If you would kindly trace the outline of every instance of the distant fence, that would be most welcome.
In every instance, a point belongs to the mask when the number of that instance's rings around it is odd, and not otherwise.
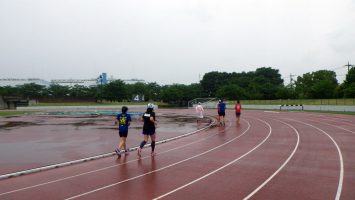
[[[296,109],[294,108],[304,110],[304,106],[302,105],[280,105],[280,111],[281,111],[283,107],[285,109],[286,107],[287,110],[291,108],[292,109]]]
[[[346,106],[350,105],[355,105],[355,98],[350,99],[346,98],[347,99],[287,99],[267,100],[241,100],[242,104],[247,105],[342,105]],[[230,103],[234,103],[234,101],[229,101]]]
[[[120,111],[122,107],[122,105],[101,105],[97,106],[39,106],[21,107],[17,107],[16,110],[21,111],[78,111],[97,110],[115,110]],[[129,109],[134,108],[144,110],[146,109],[146,105],[126,105]],[[158,105],[154,104],[154,109],[156,110],[158,109]]]
[[[273,105],[265,105],[257,104],[259,105],[242,104],[243,109],[250,109],[269,110],[295,110],[314,111],[323,111],[342,112],[355,112],[355,106],[349,105],[346,106],[342,105],[311,105],[295,106],[289,106]],[[227,108],[231,109],[235,109],[233,104],[227,104]]]
[[[216,98],[196,98],[194,99],[189,101],[188,104],[188,108],[191,108],[195,107],[198,103],[200,103],[205,107],[215,107],[217,100]]]
[[[241,103],[244,109],[258,109],[265,110],[263,109],[272,110],[291,110],[328,111],[351,112],[355,112],[355,99],[280,99],[278,100],[241,100]],[[218,102],[216,98],[205,102],[201,102],[204,108],[215,108]],[[227,100],[226,103],[228,109],[234,109],[235,100]],[[189,104],[190,109],[195,105],[197,98],[195,101],[191,101],[191,105]]]

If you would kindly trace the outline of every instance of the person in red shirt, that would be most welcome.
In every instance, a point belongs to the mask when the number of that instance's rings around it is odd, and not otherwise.
[[[237,103],[235,105],[235,110],[237,121],[238,126],[240,122],[241,108],[242,108],[239,100],[237,100]]]

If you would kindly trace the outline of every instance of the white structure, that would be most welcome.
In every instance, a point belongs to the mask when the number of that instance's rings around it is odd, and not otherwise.
[[[123,80],[124,83],[129,84],[141,83],[145,83],[145,81],[141,79],[126,79],[128,80]],[[110,79],[109,81],[111,81]]]
[[[8,86],[14,86],[12,87],[19,85],[34,83],[39,85],[48,86],[51,84],[49,82],[42,79],[35,78],[23,79],[10,78],[6,78],[4,79],[0,79],[0,85],[1,87]]]
[[[50,81],[51,84],[57,84],[63,86],[70,86],[79,85],[89,87],[89,86],[93,86],[97,85],[97,79],[55,79]]]
[[[6,86],[10,86],[14,87],[20,85],[32,83],[45,86],[47,87],[51,85],[52,84],[57,84],[63,86],[69,86],[71,87],[77,85],[88,87],[93,86],[99,85],[100,84],[97,78],[89,79],[54,79],[50,81],[47,81],[42,79],[34,78],[25,79],[7,78],[3,78],[5,79],[0,79],[0,87]],[[134,84],[139,82],[141,83],[145,83],[145,81],[141,79],[125,79],[127,80],[122,80],[124,83],[129,84]],[[117,80],[112,78],[107,80],[108,83],[112,81]]]

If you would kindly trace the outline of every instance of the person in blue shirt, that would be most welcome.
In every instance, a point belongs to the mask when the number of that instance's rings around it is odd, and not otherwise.
[[[115,151],[118,157],[121,157],[121,151],[123,152],[127,152],[126,145],[126,141],[128,134],[128,127],[130,126],[131,118],[130,114],[127,113],[128,109],[128,107],[124,106],[122,108],[122,112],[119,114],[117,114],[115,123],[116,125],[118,124],[119,135],[120,137],[120,141],[118,145],[118,147]]]
[[[220,125],[224,126],[225,124],[224,117],[225,119],[225,111],[226,105],[223,101],[223,99],[220,99],[218,105],[217,104],[218,114],[219,118],[218,119]]]

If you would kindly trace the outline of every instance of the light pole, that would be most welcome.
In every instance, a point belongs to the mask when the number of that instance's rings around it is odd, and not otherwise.
[[[98,92],[97,97],[102,103],[102,98],[101,100],[102,94],[102,83],[103,85],[102,80],[102,75],[99,75],[98,79],[97,83],[98,82],[97,92]]]

